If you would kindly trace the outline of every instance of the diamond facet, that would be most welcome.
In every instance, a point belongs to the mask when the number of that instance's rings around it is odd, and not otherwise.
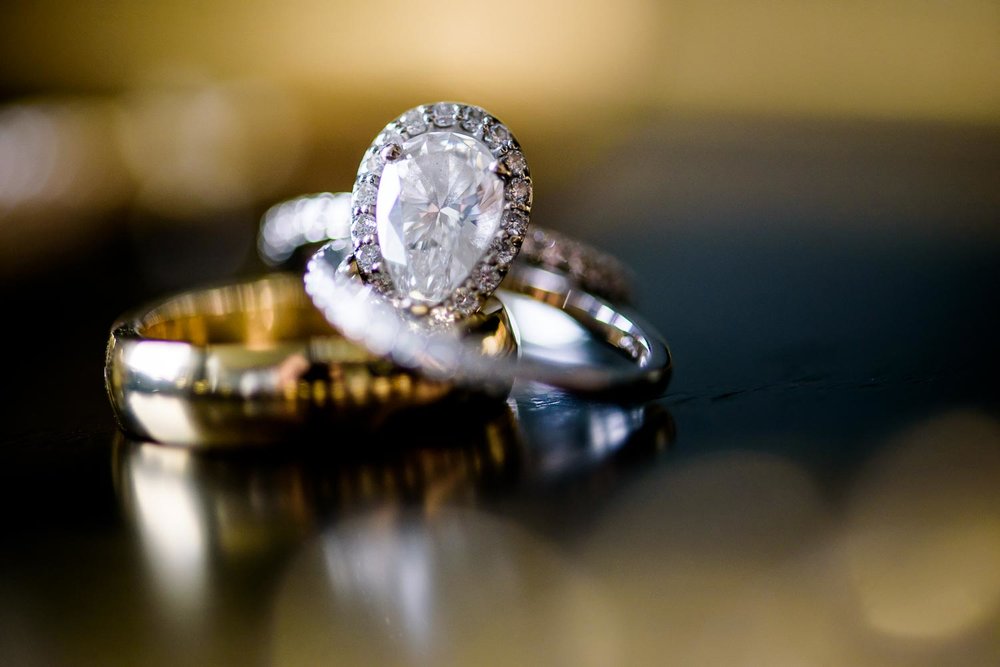
[[[430,304],[441,302],[468,277],[489,246],[501,222],[504,203],[504,184],[500,177],[488,169],[494,158],[486,147],[473,137],[453,131],[432,131],[404,141],[400,158],[385,165],[378,188],[376,219],[383,266],[399,292],[417,302]]]

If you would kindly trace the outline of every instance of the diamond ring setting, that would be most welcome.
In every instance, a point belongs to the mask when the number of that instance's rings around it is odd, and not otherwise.
[[[648,396],[664,389],[672,370],[671,355],[661,336],[630,309],[631,273],[614,257],[558,233],[529,227],[533,184],[523,151],[506,125],[480,107],[447,101],[413,108],[387,124],[364,153],[352,193],[308,195],[276,205],[264,215],[259,241],[260,254],[272,265],[288,260],[299,246],[323,240],[328,242],[309,261],[304,277],[305,290],[330,324],[350,340],[402,367],[464,386],[486,387],[495,382],[535,381],[581,393],[615,396]],[[508,312],[520,354],[500,359],[461,339],[460,332],[469,322],[498,309]],[[550,324],[538,319],[540,311],[524,307],[525,297],[567,315],[590,334],[595,344],[608,346],[619,354],[593,353],[582,348],[552,350]]]
[[[351,239],[360,278],[396,306],[418,317],[428,316],[439,322],[453,322],[476,312],[500,284],[520,250],[528,229],[532,198],[532,184],[527,161],[515,137],[503,123],[478,106],[441,102],[412,108],[386,125],[363,155],[352,194]]]

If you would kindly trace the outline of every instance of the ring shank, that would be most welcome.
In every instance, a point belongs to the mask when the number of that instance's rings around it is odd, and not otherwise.
[[[574,280],[564,274],[533,266],[520,266],[511,270],[502,284],[500,292],[507,291],[524,295],[563,311],[597,338],[623,354],[631,363],[622,368],[576,367],[568,373],[566,367],[554,365],[544,358],[532,358],[522,353],[519,376],[593,395],[612,393],[620,399],[632,392],[642,397],[658,392],[668,384],[672,371],[672,358],[668,347],[656,330],[629,308],[612,304],[600,297],[577,287]]]

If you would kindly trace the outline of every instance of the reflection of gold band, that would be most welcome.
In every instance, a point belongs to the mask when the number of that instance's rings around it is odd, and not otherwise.
[[[508,408],[473,414],[440,413],[448,406],[437,406],[386,420],[372,436],[387,447],[351,450],[317,447],[249,452],[239,457],[206,456],[204,452],[168,448],[115,436],[113,468],[115,487],[130,519],[138,524],[150,548],[161,550],[159,562],[177,556],[178,540],[187,540],[181,552],[185,567],[165,569],[167,579],[179,572],[186,580],[197,579],[193,570],[217,557],[238,558],[263,549],[283,549],[309,533],[322,518],[379,509],[421,508],[431,514],[445,505],[461,505],[515,491],[528,478],[533,488],[556,486],[570,495],[574,512],[581,512],[589,497],[604,498],[623,471],[663,451],[674,439],[674,424],[668,412],[659,406],[632,407],[581,401],[542,389],[545,395],[529,392],[511,397]],[[202,604],[216,604],[219,599],[206,593]],[[448,429],[439,428],[444,419],[451,421]]]
[[[113,329],[107,351],[105,374],[108,394],[122,428],[135,436],[174,444],[215,446],[271,441],[305,425],[313,415],[328,419],[349,416],[374,417],[400,408],[430,404],[461,393],[451,383],[427,379],[401,369],[345,340],[325,322],[305,295],[300,277],[278,273],[252,282],[186,293],[121,319]],[[516,342],[505,311],[497,303],[469,325],[466,335],[479,340],[484,354],[504,356],[516,353]],[[489,393],[505,393],[510,386],[487,387]]]

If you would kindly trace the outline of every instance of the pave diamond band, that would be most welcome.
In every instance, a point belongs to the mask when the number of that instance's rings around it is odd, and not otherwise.
[[[585,290],[614,302],[632,302],[632,271],[612,255],[558,232],[536,227],[524,239],[519,260],[521,264],[560,271]]]

